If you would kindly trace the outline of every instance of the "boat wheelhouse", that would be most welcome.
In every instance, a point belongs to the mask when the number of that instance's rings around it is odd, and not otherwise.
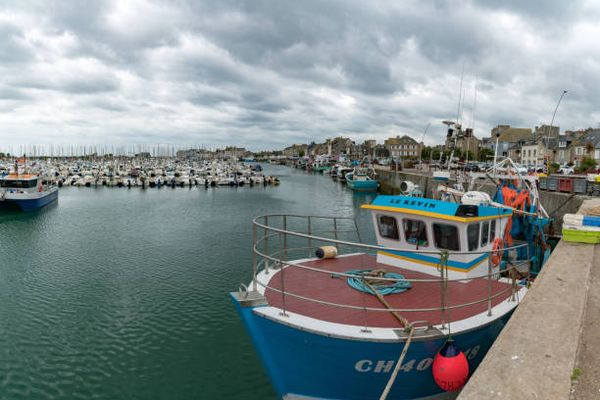
[[[441,255],[429,254],[425,252],[447,251],[461,253],[448,256],[447,264],[448,274],[451,279],[477,277],[486,274],[491,262],[488,254],[493,251],[494,242],[498,245],[502,240],[502,236],[512,212],[506,208],[500,208],[487,205],[462,204],[424,198],[379,195],[371,204],[362,207],[371,210],[377,243],[383,247],[397,250],[380,250],[377,255],[378,262],[408,269],[436,274],[441,259]],[[499,272],[500,264],[492,266],[494,274]]]
[[[511,215],[509,209],[474,201],[463,204],[405,196],[379,196],[373,203],[362,207],[371,210],[377,244],[364,244],[355,220],[348,218],[287,215],[269,215],[254,219],[254,248],[253,278],[248,286],[242,284],[231,296],[279,396],[288,399],[378,399],[386,387],[391,385],[390,399],[421,399],[440,395],[443,391],[435,382],[432,372],[432,361],[451,335],[465,354],[471,371],[477,367],[521,299],[527,291],[526,276],[516,273],[527,269],[529,260],[516,258],[520,246],[502,247],[502,234]]]

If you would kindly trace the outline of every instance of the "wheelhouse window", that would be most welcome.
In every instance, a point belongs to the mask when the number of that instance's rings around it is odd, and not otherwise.
[[[0,180],[0,187],[11,188],[33,188],[37,186],[37,182],[36,178],[31,180]]]
[[[490,242],[494,240],[496,235],[496,220],[492,220],[490,224],[490,235],[489,240]]]
[[[467,235],[468,249],[469,251],[473,251],[477,249],[478,248],[479,236],[480,224],[478,223],[473,223],[475,224],[470,224],[467,228]]]
[[[481,234],[481,247],[482,247],[488,244],[489,240],[489,231],[490,225],[489,221],[486,221],[482,223]]]
[[[412,244],[418,246],[428,246],[428,240],[427,235],[426,226],[424,222],[420,220],[407,219],[403,219],[403,224],[404,236],[407,243]]]
[[[378,217],[378,226],[379,232],[382,237],[395,240],[399,240],[399,233],[397,223],[395,218],[390,216],[380,215]]]
[[[435,223],[431,226],[433,227],[434,243],[437,248],[444,249],[452,251],[460,251],[460,243],[458,231],[457,227],[453,225],[439,223]]]

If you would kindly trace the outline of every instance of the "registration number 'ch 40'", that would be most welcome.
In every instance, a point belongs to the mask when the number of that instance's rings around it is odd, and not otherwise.
[[[358,372],[365,373],[369,372],[378,373],[390,373],[394,367],[396,360],[374,360],[365,359],[355,362],[354,369]],[[429,357],[418,361],[414,359],[406,361],[400,368],[400,371],[404,372],[408,372],[414,369],[418,371],[425,371],[433,364],[433,358]],[[464,352],[467,359],[471,360],[475,358],[480,350],[480,346],[478,345],[468,349]]]

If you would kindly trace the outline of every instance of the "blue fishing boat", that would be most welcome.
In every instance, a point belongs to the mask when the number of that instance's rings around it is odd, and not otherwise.
[[[467,192],[459,202],[404,196],[379,196],[364,208],[370,210],[377,243],[364,244],[354,219],[325,216],[267,215],[254,219],[253,281],[230,294],[279,397],[289,399],[428,399],[460,388],[479,364],[527,291],[532,258],[527,241],[512,237],[510,246],[507,241],[516,219],[525,219],[530,222],[541,217],[534,209],[522,210],[492,201],[486,193]],[[462,377],[445,379],[437,362],[449,354],[449,344],[459,349],[467,367]]]
[[[379,183],[374,177],[374,171],[371,169],[355,167],[353,171],[345,175],[345,179],[348,186],[352,189],[356,191],[375,191],[379,188]]]
[[[36,174],[20,173],[16,163],[15,168],[11,173],[0,177],[0,208],[9,209],[16,209],[24,211],[32,211],[37,210],[57,200],[58,198],[58,189],[52,186],[44,185],[42,177]]]

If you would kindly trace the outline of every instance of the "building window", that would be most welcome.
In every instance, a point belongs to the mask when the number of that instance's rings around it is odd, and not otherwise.
[[[481,234],[481,247],[482,247],[488,244],[489,236],[489,225],[490,225],[488,221],[486,221],[482,223]]]
[[[600,159],[600,150],[595,150],[594,153],[594,159]]]
[[[419,220],[407,219],[403,219],[403,223],[404,237],[407,243],[412,244],[418,246],[428,246],[428,241],[425,222]]]
[[[467,228],[467,235],[468,249],[469,251],[473,251],[477,249],[478,248],[479,236],[480,224],[478,223],[473,223],[475,224],[470,224]]]
[[[576,155],[582,155],[583,153],[583,147],[577,147],[576,150]]]
[[[460,251],[460,244],[458,230],[457,226],[451,225],[438,223],[434,223],[433,226],[434,242],[436,247],[442,249],[453,251]]]
[[[562,160],[564,160],[564,150],[560,150],[559,153],[559,158]]]
[[[399,240],[399,234],[396,220],[394,217],[382,215],[378,215],[378,224],[379,232],[382,237],[395,240]]]

